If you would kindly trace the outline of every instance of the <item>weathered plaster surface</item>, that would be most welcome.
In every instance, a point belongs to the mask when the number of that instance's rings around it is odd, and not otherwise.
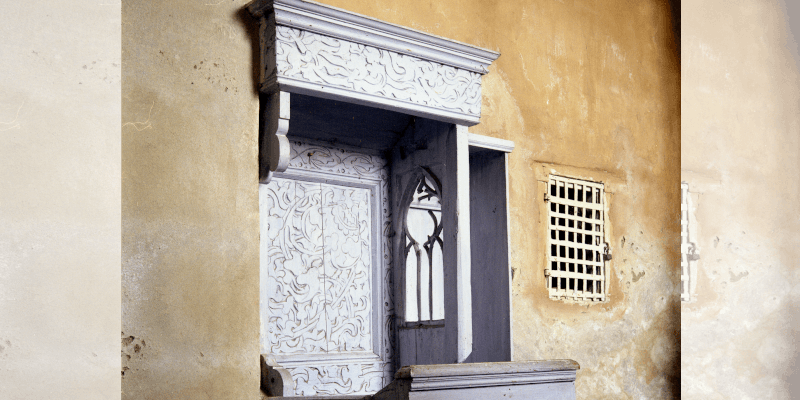
[[[253,399],[259,397],[258,294],[259,273],[258,254],[259,238],[257,177],[258,96],[255,90],[255,51],[257,27],[243,14],[244,1],[196,1],[144,2],[124,1],[122,7],[122,200],[122,372],[122,398],[195,399]]]
[[[196,10],[185,7],[161,16],[156,8],[141,5],[133,18],[120,19],[120,3],[112,1],[74,1],[48,4],[4,2],[0,5],[0,155],[0,356],[0,397],[4,399],[114,399],[123,394],[127,398],[258,398],[257,293],[257,259],[257,216],[256,179],[254,131],[257,119],[257,99],[248,82],[252,82],[250,40],[235,15],[243,4],[217,6],[196,4],[204,18],[196,21]],[[119,208],[123,192],[124,253],[120,253],[121,221]],[[119,26],[128,31],[122,67]],[[184,78],[195,78],[203,89],[193,94]],[[182,30],[188,21],[203,24],[203,29]],[[191,65],[175,64],[189,52]],[[185,74],[196,63],[209,67]],[[231,105],[226,96],[237,96],[241,103]],[[121,181],[121,153],[126,160]],[[121,371],[128,380],[120,389]],[[120,118],[121,100],[127,108]],[[122,68],[126,74],[120,93]],[[120,320],[120,299],[125,323]],[[157,14],[162,20],[147,20]],[[193,48],[211,42],[217,45]]]
[[[191,399],[258,398],[258,308],[257,97],[254,91],[256,29],[242,13],[246,1],[183,1],[122,3],[122,21],[114,1],[40,5],[6,2],[0,7],[0,60],[15,60],[0,77],[1,180],[9,190],[0,191],[0,370],[0,390],[6,398],[114,398],[119,392],[119,373],[125,372],[121,389],[125,398]],[[472,132],[514,140],[518,146],[510,158],[515,359],[573,358],[582,364],[577,383],[579,399],[676,397],[677,361],[677,237],[679,130],[677,50],[672,32],[669,6],[657,1],[421,1],[326,0],[327,4],[503,52],[484,81],[483,120]],[[698,98],[683,98],[693,120],[706,121],[703,112],[716,115],[689,148],[698,161],[709,155],[732,154],[688,169],[720,194],[697,200],[700,216],[708,212],[716,223],[704,228],[704,260],[723,260],[699,282],[700,300],[682,311],[698,323],[688,331],[702,367],[686,371],[699,379],[685,381],[684,392],[699,398],[781,395],[789,352],[791,303],[798,298],[791,266],[795,209],[758,195],[773,192],[779,198],[796,197],[797,183],[781,170],[796,168],[795,110],[796,96],[774,96],[771,88],[795,88],[784,62],[764,61],[785,38],[771,27],[781,14],[764,2],[700,1],[725,13],[696,12],[693,28],[709,33],[683,45],[696,51],[698,79],[688,87]],[[544,286],[543,223],[539,223],[542,183],[533,183],[549,170],[609,181],[612,251],[610,303],[586,308],[549,301]],[[122,144],[122,334],[119,319],[120,124]],[[120,57],[116,27],[122,26],[122,119],[119,114]],[[773,295],[746,302],[747,296],[770,289]],[[754,146],[762,146],[772,157],[759,157]],[[760,208],[766,216],[739,217]],[[746,322],[737,325],[737,308]]]
[[[73,1],[68,3],[34,4],[23,2],[0,2],[0,194],[0,370],[0,399],[111,399],[119,397],[118,351],[120,280],[119,268],[120,250],[120,159],[119,136],[120,88],[119,5],[88,1]]]
[[[798,100],[800,96],[796,55],[797,46],[788,27],[784,4],[779,1],[743,1],[704,0],[684,3],[683,20],[684,24],[681,101],[684,120],[681,143],[682,179],[688,183],[696,208],[700,256],[697,271],[696,301],[681,306],[682,328],[681,395],[688,399],[758,398],[782,399],[795,397],[799,393],[795,368],[797,332],[800,328],[796,305],[800,298],[798,222],[800,181],[800,149]]]
[[[502,52],[483,80],[482,122],[470,131],[515,141],[516,147],[509,160],[512,265],[513,269],[514,359],[572,358],[581,364],[576,385],[580,399],[678,398],[679,331],[679,164],[680,154],[679,51],[673,29],[672,10],[666,1],[617,1],[597,3],[581,1],[385,1],[324,0],[326,4]],[[592,306],[569,305],[549,300],[544,281],[546,226],[542,204],[545,176],[553,169],[562,174],[607,181],[612,259],[610,266],[610,302]]]

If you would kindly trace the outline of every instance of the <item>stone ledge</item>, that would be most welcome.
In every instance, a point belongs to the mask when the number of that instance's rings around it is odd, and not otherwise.
[[[449,376],[470,375],[517,374],[540,372],[569,371],[577,371],[581,367],[576,361],[570,360],[545,360],[543,361],[506,362],[469,363],[455,364],[415,365],[402,367],[395,375],[395,379],[410,378],[441,377]]]
[[[273,397],[262,395],[262,400],[290,400],[294,399],[313,400],[368,400],[373,399],[371,395],[344,396],[303,396],[281,397]]]
[[[409,399],[428,400],[446,398],[501,398],[505,397],[570,400],[575,400],[574,383],[579,365],[576,361],[569,360],[549,360],[545,361],[476,363],[432,365],[417,365],[402,367],[395,375],[395,381],[373,396],[374,400],[405,400]]]

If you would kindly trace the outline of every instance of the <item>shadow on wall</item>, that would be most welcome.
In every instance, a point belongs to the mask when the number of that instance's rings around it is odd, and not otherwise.
[[[259,21],[252,16],[246,7],[241,7],[236,14],[236,21],[241,24],[247,34],[248,42],[250,45],[250,65],[252,66],[251,85],[253,95],[254,94],[259,94],[259,89],[258,84],[260,80],[260,62],[261,64],[259,49],[260,38],[259,33]]]
[[[663,125],[668,127],[673,135],[678,137],[678,141],[669,137],[667,141],[675,147],[680,147],[681,120],[680,115],[680,102],[674,100],[680,98],[680,74],[677,74],[677,81],[664,81],[664,87],[661,91],[664,97],[663,104],[669,104],[678,109],[663,114],[668,118],[673,115],[678,115],[677,120],[667,120]],[[663,76],[674,76],[669,73],[681,65],[681,0],[669,0],[670,19],[672,30],[672,43],[666,48],[673,50],[667,54],[672,54],[673,58],[666,64],[670,65],[664,68]],[[667,394],[669,398],[681,398],[681,392],[680,357],[670,359],[670,365],[665,368],[668,381]],[[677,342],[673,348],[680,349],[681,334],[680,323],[681,319],[680,312],[677,307],[672,305],[666,309],[671,314],[669,318],[673,322],[668,326],[676,328],[672,339]],[[670,204],[677,205],[679,201],[677,195]],[[667,163],[673,165],[678,164],[679,159]],[[671,151],[666,153],[679,155],[679,151]]]
[[[788,83],[796,85],[800,84],[800,55],[798,55],[797,42],[793,32],[800,32],[800,3],[792,1],[780,0],[779,4],[782,9],[784,17],[783,23],[775,27],[779,34],[781,47],[776,48],[783,54],[776,54],[776,58],[784,60],[785,65],[774,65],[775,86],[786,85],[785,76],[788,71],[790,79]],[[791,398],[800,398],[800,343],[800,298],[792,293],[781,316],[782,323],[779,328],[784,339],[790,342],[788,347],[792,353],[786,360],[782,373],[784,382]],[[794,135],[795,142],[800,142],[798,129],[796,125],[791,125],[791,121],[797,118],[800,107],[798,92],[800,88],[796,86],[785,92],[780,90],[775,93],[781,108],[780,115],[781,122],[786,124],[789,135]],[[783,210],[785,219],[795,226],[791,227],[797,229],[797,217],[800,213],[800,200],[797,189],[800,184],[800,176],[794,176],[795,182],[788,184],[795,188],[793,196]],[[799,266],[800,250],[795,243],[787,245],[781,253],[782,263],[796,270]],[[795,163],[794,168],[796,172],[800,167],[800,148],[794,148],[794,160],[786,160]],[[795,230],[794,235],[800,234]]]
[[[783,23],[773,27],[778,31],[781,46],[777,48],[776,60],[784,60],[784,65],[775,64],[771,66],[775,82],[774,86],[778,87],[800,83],[800,55],[798,55],[797,42],[793,32],[800,32],[800,3],[791,1],[779,0],[779,4],[782,9],[784,17]],[[800,345],[800,297],[791,293],[790,298],[780,316],[781,323],[775,328],[785,338],[791,353],[782,367],[782,377],[790,398],[800,398]],[[794,135],[794,141],[799,142],[797,126],[791,123],[797,117],[800,106],[798,92],[800,88],[788,86],[788,90],[778,90],[773,93],[778,97],[776,103],[780,105],[780,123],[785,124],[789,135]],[[800,200],[797,189],[800,184],[800,176],[793,176],[794,182],[787,183],[789,187],[794,187],[794,192],[782,211],[784,219],[794,231],[792,236],[799,234],[796,230],[798,226],[797,217],[800,213]],[[795,269],[799,268],[800,250],[795,243],[791,243],[781,251],[781,263]],[[788,169],[800,170],[800,148],[786,150],[790,154],[794,149],[794,160],[787,157],[786,161],[796,163]]]
[[[250,45],[250,51],[252,71],[251,80],[253,93],[259,96],[259,110],[266,110],[269,96],[260,92],[260,76],[261,72],[260,43],[260,24],[259,19],[253,17],[246,7],[242,7],[236,14],[237,21],[243,26],[247,33],[248,41]],[[259,111],[258,136],[258,144],[263,142],[265,122],[263,113]],[[263,164],[260,156],[259,159],[259,179],[269,176],[269,166]]]

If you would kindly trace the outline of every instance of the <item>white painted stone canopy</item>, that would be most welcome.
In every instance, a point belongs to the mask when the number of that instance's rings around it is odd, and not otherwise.
[[[481,80],[498,53],[383,22],[310,1],[296,0],[255,0],[247,9],[260,21],[261,161],[260,165],[261,263],[261,329],[262,381],[269,395],[346,395],[375,393],[389,385],[399,368],[410,365],[470,363],[469,373],[458,373],[471,383],[450,389],[475,389],[475,373],[491,387],[506,387],[507,378],[487,379],[482,363],[511,362],[511,276],[508,234],[508,153],[513,150],[513,142],[469,133],[466,127],[479,123],[481,108]],[[519,377],[517,372],[503,370],[498,374]],[[566,377],[571,388],[574,371]]]
[[[305,95],[363,105],[470,127],[479,122],[481,107],[481,79],[499,53],[398,26],[314,2],[301,0],[256,0],[247,7],[251,14],[260,19],[260,91],[272,97],[263,111],[265,130],[261,143],[262,181],[268,182],[274,172],[284,172],[288,165],[290,149],[286,136],[289,130],[290,112],[290,93]]]
[[[268,93],[282,91],[312,95],[332,99],[338,99],[469,126],[479,123],[481,104],[481,75],[488,73],[488,66],[498,57],[499,53],[402,27],[309,1],[297,0],[264,0],[253,2],[248,8],[253,15],[262,18],[261,33],[261,91]]]

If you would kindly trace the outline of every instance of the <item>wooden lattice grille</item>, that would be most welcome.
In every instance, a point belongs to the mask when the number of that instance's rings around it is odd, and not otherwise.
[[[692,242],[690,241],[689,224],[689,201],[688,184],[682,182],[681,187],[681,301],[691,301],[691,269],[692,260],[690,259],[691,255]]]
[[[584,181],[551,175],[549,182],[549,195],[547,199],[549,230],[548,267],[546,271],[547,285],[551,298],[591,301],[604,301],[606,297],[606,268],[604,260],[606,244],[605,240],[604,187],[602,183]]]

